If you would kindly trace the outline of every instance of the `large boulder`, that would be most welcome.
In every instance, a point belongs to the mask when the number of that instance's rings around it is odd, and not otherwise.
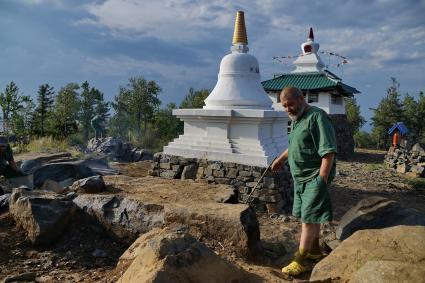
[[[342,217],[339,225],[336,231],[336,237],[340,240],[346,239],[356,231],[366,229],[374,229],[390,227],[400,225],[425,225],[425,216],[415,210],[408,208],[402,206],[399,202],[382,197],[377,196],[373,196],[361,200]]]
[[[98,175],[114,175],[119,173],[116,170],[109,168],[107,161],[104,159],[90,159],[86,160],[74,161],[66,162],[48,163],[38,168],[33,172],[33,176],[34,186],[41,186],[47,179],[52,180],[58,182],[62,182],[70,179],[75,181],[76,180],[93,176]]]
[[[109,137],[105,138],[94,138],[88,141],[87,148],[88,153],[93,152],[105,155],[111,159],[115,161],[134,162],[145,160],[151,160],[154,156],[148,151],[134,147],[131,143],[125,142],[118,138]]]
[[[361,282],[422,282],[408,280],[412,274],[412,269],[418,267],[425,271],[425,226],[396,226],[391,228],[362,230],[355,233],[343,242],[324,259],[314,267],[310,280],[326,280],[340,278],[340,282],[346,282],[355,278],[359,279],[360,275],[356,275],[357,271],[363,277]],[[382,275],[382,278],[388,278],[393,275],[400,280],[392,281],[374,281],[373,278],[377,278],[376,270],[368,274],[365,270],[370,270],[372,266],[381,266],[377,269],[385,273],[390,271],[389,265],[383,262],[379,263],[368,263],[376,261],[389,261],[407,264],[411,266],[410,269],[400,265],[400,269],[392,269],[391,273]],[[401,273],[395,274],[396,270]]]
[[[79,193],[98,193],[103,192],[107,189],[106,188],[103,178],[99,175],[95,175],[97,176],[94,176],[78,180],[72,184],[71,189],[71,190],[76,192]]]
[[[117,267],[118,270],[127,270],[118,281],[123,283],[140,282],[196,282],[215,283],[227,282],[231,283],[244,282],[248,281],[247,274],[239,268],[225,261],[218,256],[204,244],[199,242],[187,233],[185,227],[172,227],[174,228],[155,229],[137,239],[125,253],[121,257]]]
[[[419,263],[413,264],[408,262],[404,262],[388,260],[378,260],[374,261],[369,261],[365,264],[355,273],[350,282],[355,283],[368,283],[372,282],[377,283],[383,283],[416,282],[421,282],[425,281],[425,267],[423,263]]]
[[[189,205],[174,203],[167,203],[161,198],[162,192],[157,191],[158,198],[151,195],[144,200],[116,195],[97,195],[85,194],[79,195],[72,201],[89,216],[94,218],[111,234],[126,243],[130,243],[142,234],[147,232],[156,227],[167,226],[177,223],[188,226],[189,232],[198,239],[209,239],[244,257],[254,257],[262,253],[258,220],[253,209],[245,205],[236,204],[232,205],[221,204],[215,202]]]
[[[86,214],[95,219],[112,235],[124,242],[129,243],[133,242],[139,235],[147,232],[156,227],[160,227],[164,222],[164,208],[160,205],[145,203],[119,196],[109,195],[78,195],[73,201],[77,207],[84,211]]]
[[[66,227],[70,218],[75,210],[72,201],[63,200],[58,194],[44,191],[27,191],[23,189],[14,189],[9,201],[9,210],[17,225],[21,227],[26,231],[28,239],[33,243],[50,243],[60,236],[63,231]]]
[[[39,156],[34,158],[17,161],[18,165],[20,165],[21,171],[25,173],[26,174],[30,174],[32,173],[43,165],[51,163],[74,161],[76,160],[76,159],[72,157],[71,153],[67,152],[64,152],[60,153],[43,154]]]
[[[206,238],[221,243],[226,249],[231,250],[243,257],[252,259],[262,255],[263,250],[260,238],[259,224],[254,209],[245,205],[237,204],[225,204],[213,203],[215,204],[206,203],[201,207],[165,206],[165,224],[170,225],[174,223],[180,223],[188,226],[190,233],[198,239]]]

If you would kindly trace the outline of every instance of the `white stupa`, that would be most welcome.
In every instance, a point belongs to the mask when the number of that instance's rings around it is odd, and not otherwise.
[[[313,30],[311,27],[308,38],[306,43],[305,41],[301,46],[302,52],[302,56],[300,56],[294,61],[295,69],[291,73],[297,73],[318,72],[322,72],[325,65],[318,54],[317,54],[320,47],[319,43],[314,42],[314,37]]]
[[[231,53],[225,56],[221,61],[217,84],[205,101],[204,109],[174,109],[173,114],[184,121],[184,134],[179,137],[164,147],[164,153],[189,158],[195,158],[237,163],[258,166],[266,166],[280,153],[287,147],[287,114],[281,111],[273,111],[272,102],[262,87],[258,61],[254,56],[248,54],[248,44],[243,11],[237,11]]]

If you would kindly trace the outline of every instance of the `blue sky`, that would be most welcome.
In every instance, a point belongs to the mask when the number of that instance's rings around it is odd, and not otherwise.
[[[320,43],[321,49],[339,53],[349,58],[349,63],[342,68],[336,68],[337,58],[322,55],[322,59],[330,65],[330,70],[343,77],[344,82],[357,88],[362,92],[357,98],[364,116],[369,119],[371,115],[369,108],[376,107],[389,85],[390,77],[395,76],[400,83],[402,92],[417,96],[420,91],[425,91],[425,1],[369,1],[365,0],[347,1],[298,1],[280,0],[234,1],[221,0],[207,1],[183,0],[179,1],[123,0],[86,1],[80,0],[0,0],[0,90],[4,90],[7,83],[15,81],[23,94],[35,96],[40,84],[48,83],[57,89],[69,82],[81,83],[86,80],[93,86],[101,90],[109,101],[118,93],[118,87],[127,83],[131,76],[142,76],[149,80],[155,80],[163,90],[160,96],[164,106],[170,102],[180,103],[190,87],[211,89],[215,86],[220,60],[230,49],[235,12],[240,9],[245,11],[250,51],[259,60],[262,79],[270,79],[274,73],[290,72],[291,63],[283,64],[273,60],[273,56],[295,55],[301,53],[300,44],[305,41],[310,25],[314,28],[316,42]]]

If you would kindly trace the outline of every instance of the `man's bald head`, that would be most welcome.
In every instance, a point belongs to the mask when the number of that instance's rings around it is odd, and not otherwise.
[[[301,117],[304,112],[305,109],[308,108],[308,104],[305,102],[304,97],[302,93],[298,88],[294,87],[287,87],[282,90],[280,97],[281,103],[284,109],[288,114],[289,117],[293,120],[297,120]]]
[[[303,98],[303,94],[302,94],[301,90],[295,87],[289,86],[291,87],[285,87],[282,91],[280,95],[282,101],[282,98],[291,99],[299,99]]]

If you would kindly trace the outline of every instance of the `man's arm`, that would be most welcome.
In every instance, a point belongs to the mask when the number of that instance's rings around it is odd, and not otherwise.
[[[319,175],[322,177],[325,183],[328,183],[328,179],[330,171],[332,167],[335,155],[335,153],[328,153],[322,157],[322,161],[321,163]]]
[[[276,171],[280,169],[281,168],[283,163],[288,159],[288,149],[287,149],[281,153],[273,162],[271,166],[272,171]]]

